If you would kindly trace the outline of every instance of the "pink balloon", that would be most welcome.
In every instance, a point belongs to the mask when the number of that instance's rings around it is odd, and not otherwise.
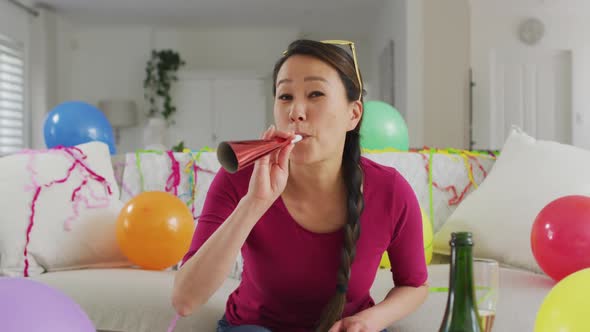
[[[45,332],[49,331],[72,332],[96,332],[93,324],[83,310],[71,299],[61,292],[42,283],[25,278],[1,277],[0,282],[0,332]]]
[[[537,216],[534,222],[531,233],[531,245],[534,256],[541,269],[557,282],[575,272],[590,267],[590,197],[578,195],[572,195],[559,198],[546,205]]]

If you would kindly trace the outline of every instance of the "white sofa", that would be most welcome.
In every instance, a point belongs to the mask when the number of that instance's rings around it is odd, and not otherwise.
[[[159,272],[131,269],[91,269],[83,270],[45,273],[33,278],[49,285],[58,288],[78,302],[92,320],[99,331],[144,332],[165,332],[175,317],[170,298],[174,274],[173,271]],[[554,284],[548,277],[515,269],[501,268],[499,299],[494,331],[507,332],[533,331],[536,313],[544,298]],[[174,332],[214,332],[217,321],[223,314],[227,297],[238,285],[239,281],[233,278],[228,278],[223,285],[203,307],[189,317],[179,319]],[[417,311],[387,330],[398,332],[432,332],[438,329],[445,309],[447,293],[431,293],[423,306]],[[391,272],[383,269],[379,271],[370,293],[376,301],[382,300],[392,286]],[[434,264],[429,266],[429,283],[433,286],[448,286],[448,264]]]
[[[142,332],[165,332],[175,317],[170,298],[175,270],[157,272],[130,268],[104,268],[43,273],[32,278],[59,289],[79,303],[92,320],[99,331]],[[544,298],[554,284],[551,279],[543,275],[513,268],[503,267],[500,274],[499,300],[494,331],[533,331],[536,314]],[[113,165],[127,165],[117,170],[122,202],[126,201],[140,190],[162,190],[167,178],[167,155],[155,154],[144,156],[140,171],[136,153],[113,158]],[[375,160],[396,166],[413,186],[422,205],[433,207],[435,232],[455,207],[446,204],[450,193],[438,191],[433,194],[434,201],[429,203],[428,174],[423,168],[430,162],[421,155],[408,154],[402,155],[384,155],[373,156]],[[217,320],[223,315],[227,296],[239,284],[239,264],[223,285],[203,307],[189,317],[179,319],[174,332],[215,331]],[[431,293],[426,302],[417,312],[390,327],[388,331],[434,331],[438,329],[446,304],[447,293]],[[434,168],[433,173],[438,181],[446,176],[448,181],[462,186],[471,181],[460,158],[459,161],[430,163]],[[444,257],[437,256],[435,260],[429,267],[429,285],[436,287],[448,287],[448,265],[444,261]],[[390,271],[381,269],[378,273],[371,292],[376,301],[380,301],[393,285]],[[194,204],[201,204],[213,174],[205,172],[199,175],[199,191]],[[199,165],[202,169],[217,170],[213,154],[200,156]],[[489,170],[493,163],[493,159],[482,158],[482,169]],[[478,184],[485,178],[482,174],[470,174]],[[453,159],[450,155],[438,154],[433,159]],[[190,160],[190,156],[179,154],[178,159]],[[142,178],[137,175],[138,171],[144,172]],[[187,181],[184,173],[181,183]]]

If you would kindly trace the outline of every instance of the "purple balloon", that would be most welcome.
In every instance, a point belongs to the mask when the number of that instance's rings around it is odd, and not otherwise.
[[[69,297],[57,290],[39,282],[24,278],[2,277],[0,281],[0,331],[7,332],[34,332],[49,331],[72,332],[96,332],[95,328],[85,312]]]

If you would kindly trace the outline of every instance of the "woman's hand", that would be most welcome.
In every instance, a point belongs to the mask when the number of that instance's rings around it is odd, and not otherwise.
[[[371,330],[368,323],[362,318],[357,316],[350,316],[336,322],[328,332],[377,332]]]
[[[278,198],[285,189],[289,172],[288,166],[289,156],[295,144],[291,143],[285,147],[259,159],[255,162],[254,169],[250,180],[249,189],[247,195],[251,199],[269,206]],[[294,133],[281,132],[277,130],[272,126],[264,132],[262,139],[270,139],[274,137],[280,137],[291,140],[294,138]]]

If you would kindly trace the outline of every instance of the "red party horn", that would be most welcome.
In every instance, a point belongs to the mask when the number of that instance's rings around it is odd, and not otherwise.
[[[224,141],[219,144],[217,150],[217,158],[223,168],[230,173],[234,173],[253,164],[256,160],[292,143],[290,142],[296,143],[303,138],[299,135],[295,135],[294,139],[290,140],[278,137],[270,139],[247,140],[235,141]]]

